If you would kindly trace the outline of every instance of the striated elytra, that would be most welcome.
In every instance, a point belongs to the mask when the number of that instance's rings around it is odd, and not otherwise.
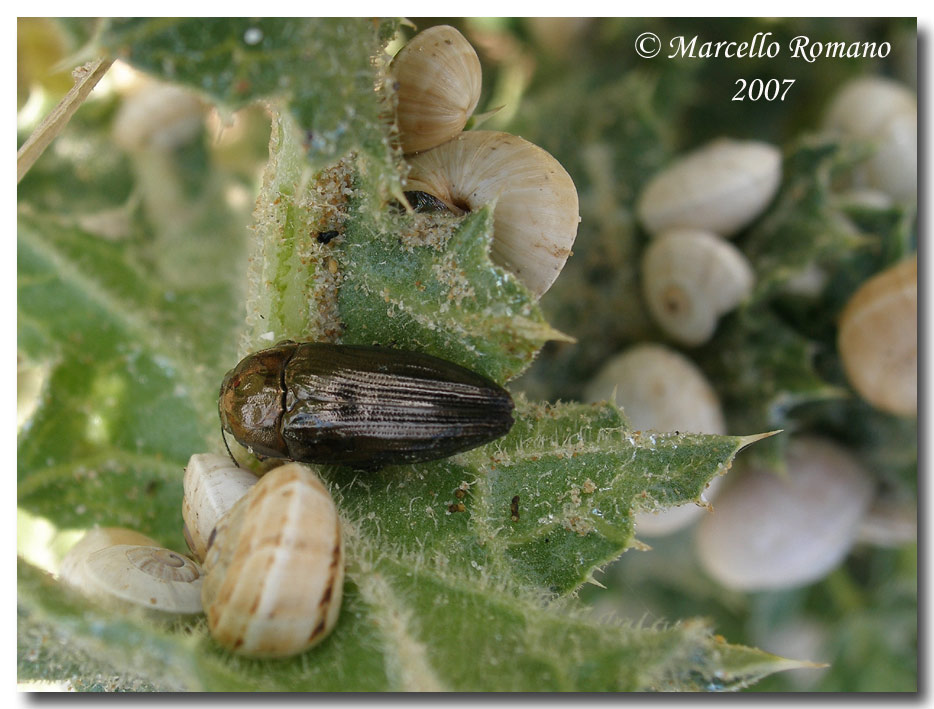
[[[513,402],[507,390],[467,368],[421,353],[379,347],[285,342],[246,357],[225,376],[220,392],[219,411],[223,429],[258,456],[375,469],[386,465],[433,460],[477,447],[508,433],[513,423]]]

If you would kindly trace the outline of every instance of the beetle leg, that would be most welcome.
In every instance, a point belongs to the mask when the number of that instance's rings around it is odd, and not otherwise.
[[[232,453],[226,440],[226,432],[222,426],[222,438],[226,449],[228,453],[232,460],[238,468],[240,467],[238,462]]]

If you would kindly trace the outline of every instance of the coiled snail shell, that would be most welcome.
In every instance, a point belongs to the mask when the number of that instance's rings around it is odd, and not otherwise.
[[[859,77],[844,84],[831,101],[824,119],[824,126],[834,132],[860,138],[871,138],[878,135],[884,127],[893,117],[906,113],[917,112],[917,101],[913,93],[906,87],[895,81],[881,77]]]
[[[342,537],[336,508],[327,490],[309,468],[297,463],[289,463],[265,474],[218,524],[205,560],[205,580],[202,598],[211,634],[219,644],[237,653],[254,657],[283,657],[300,653],[324,639],[336,624],[341,604],[344,571]]]
[[[167,151],[175,149],[193,140],[202,129],[205,107],[193,92],[178,86],[147,81],[139,90],[125,99],[114,121],[113,134],[115,143],[130,152],[146,150]]]
[[[514,273],[537,299],[554,283],[571,252],[580,219],[577,191],[571,178],[558,161],[543,149],[519,137],[497,131],[468,131],[433,149],[409,158],[410,172],[406,189],[426,192],[439,198],[453,211],[458,214],[494,204],[494,236],[491,254],[493,261]]]
[[[710,339],[716,328],[720,316],[731,311],[750,295],[754,282],[754,274],[748,259],[732,244],[709,232],[694,230],[679,229],[667,232],[651,242],[644,253],[642,265],[643,292],[650,310],[656,321],[668,335],[686,345],[699,345]]]
[[[248,470],[238,467],[227,457],[214,454],[196,454],[191,457],[183,478],[184,494],[182,508],[185,538],[189,548],[196,558],[203,561],[211,534],[218,522],[249,489],[260,479]]]
[[[81,563],[77,588],[91,598],[126,609],[138,609],[155,619],[166,619],[200,613],[202,609],[201,602],[202,571],[196,563],[178,553],[156,546],[119,544],[94,551],[87,555]]]
[[[76,587],[82,587],[86,582],[84,576],[84,562],[90,554],[104,548],[118,545],[159,546],[157,541],[141,533],[131,529],[119,527],[96,527],[87,531],[79,541],[69,549],[62,561],[59,574],[64,581]]]
[[[884,411],[905,417],[917,415],[917,348],[918,344],[917,321],[917,255],[873,276],[854,293],[841,314],[838,335],[838,349],[847,378],[856,391],[873,406]]]
[[[462,131],[478,102],[481,90],[481,65],[474,49],[457,29],[445,25],[430,28],[416,35],[395,57],[389,70],[397,85],[397,108],[396,113],[403,153],[411,153],[426,150],[442,144]]]

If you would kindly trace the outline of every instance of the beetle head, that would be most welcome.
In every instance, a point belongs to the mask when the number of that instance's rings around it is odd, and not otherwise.
[[[238,442],[247,447],[256,455],[277,458],[288,458],[287,445],[281,436],[280,427],[284,404],[283,370],[294,349],[293,345],[275,347],[247,356],[225,376],[219,393],[219,413],[223,429],[232,434]]]

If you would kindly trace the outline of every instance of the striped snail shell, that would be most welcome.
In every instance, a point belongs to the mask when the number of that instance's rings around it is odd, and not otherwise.
[[[207,553],[202,598],[211,634],[219,644],[237,653],[254,657],[284,657],[300,653],[324,639],[336,624],[341,604],[344,571],[342,537],[337,510],[326,488],[307,466],[290,462],[265,474],[219,523]]]
[[[192,553],[199,561],[204,559],[210,536],[217,523],[256,482],[259,478],[251,472],[234,464],[229,457],[213,454],[196,454],[191,457],[185,471],[183,482],[184,494],[182,508],[185,538]]]
[[[477,105],[481,89],[481,65],[474,49],[457,29],[445,25],[430,28],[416,35],[395,57],[389,70],[397,86],[397,108],[396,112],[403,152],[410,153],[427,150],[443,143],[460,133]]]

